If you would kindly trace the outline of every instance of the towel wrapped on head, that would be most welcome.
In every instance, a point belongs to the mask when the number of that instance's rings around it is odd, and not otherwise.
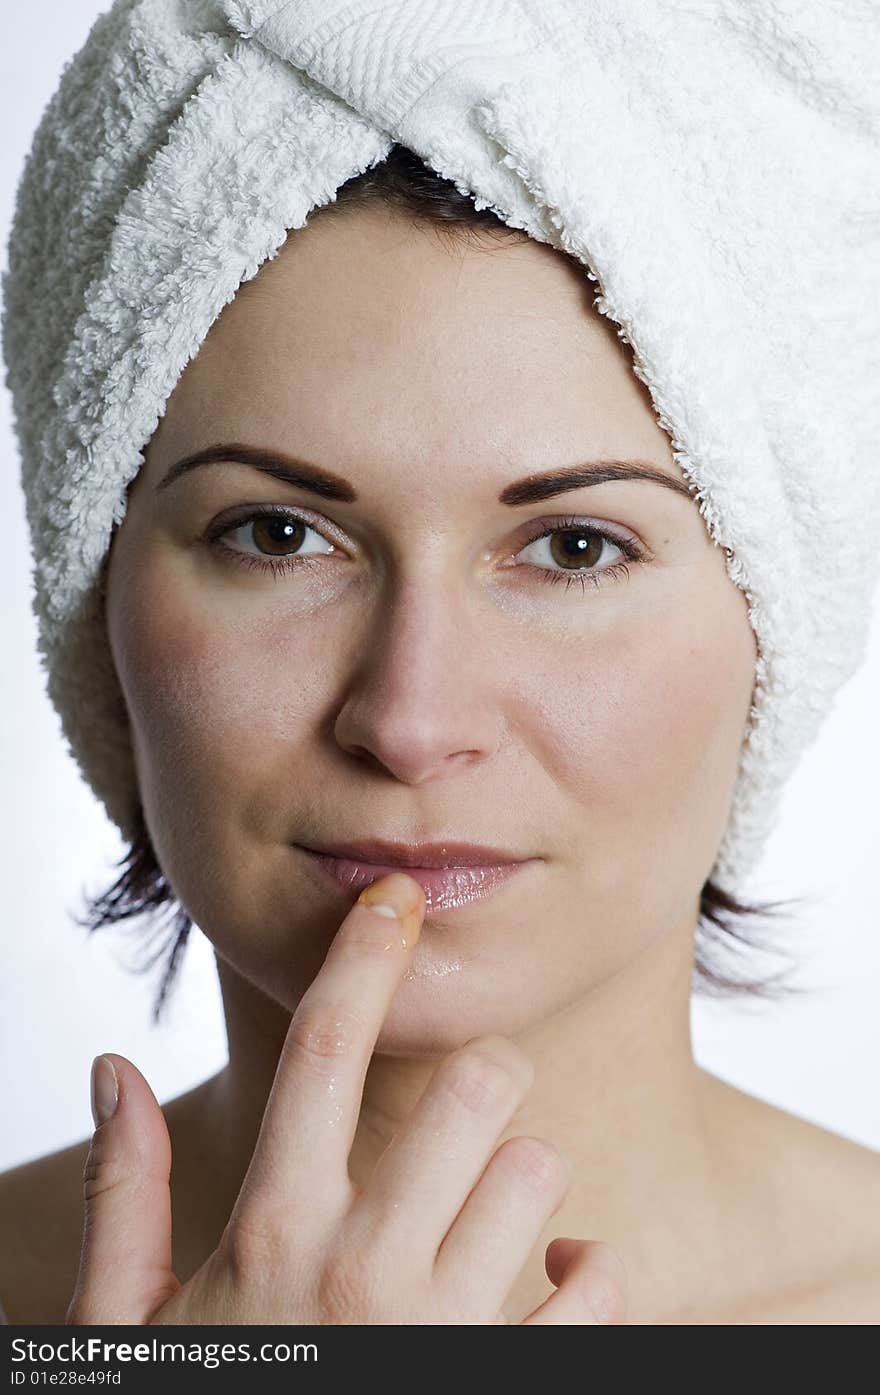
[[[617,325],[733,582],[744,591],[758,650],[753,699],[728,821],[711,878],[736,895],[775,825],[784,782],[828,715],[835,693],[863,661],[880,562],[880,196],[880,9],[868,0],[534,0],[115,0],[67,67],[39,125],[20,182],[4,283],[3,340],[34,559],[34,604],[50,696],[83,775],[125,837],[133,837],[139,801],[129,727],[104,624],[101,585],[112,532],[125,515],[126,492],[175,383],[226,303],[339,186],[402,144],[511,226],[578,259],[599,294],[595,306]]]

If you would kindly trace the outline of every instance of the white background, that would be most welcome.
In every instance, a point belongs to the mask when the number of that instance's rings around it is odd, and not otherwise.
[[[0,554],[0,629],[3,681],[0,685],[0,760],[3,776],[0,834],[3,918],[0,1108],[0,1170],[81,1140],[91,1131],[88,1080],[91,1057],[104,1050],[119,1052],[137,1063],[162,1103],[192,1087],[226,1063],[225,1035],[213,958],[206,938],[194,927],[167,1024],[154,1029],[149,1018],[161,964],[143,977],[127,972],[123,964],[142,944],[139,924],[90,936],[71,921],[68,911],[82,913],[84,892],[95,893],[115,882],[124,846],[62,744],[59,722],[45,694],[31,607],[30,557],[8,394],[0,390],[0,505],[5,526]],[[736,1005],[694,999],[694,1048],[700,1063],[743,1089],[880,1150],[880,1093],[876,1086],[880,1045],[880,878],[878,874],[877,774],[880,769],[880,609],[878,605],[866,663],[840,694],[821,734],[788,785],[780,823],[745,893],[759,899],[807,897],[795,920],[780,922],[779,931],[803,963],[796,982],[812,991],[800,1002]],[[3,144],[0,150],[0,223],[5,247],[17,180],[34,128],[68,58],[78,49],[102,6],[85,0],[34,0],[19,9],[0,52]],[[817,538],[816,565],[822,566],[822,540]]]

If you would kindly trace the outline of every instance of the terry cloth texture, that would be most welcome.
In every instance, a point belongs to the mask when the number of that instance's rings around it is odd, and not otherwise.
[[[69,63],[39,124],[19,187],[4,287],[3,337],[34,559],[34,606],[50,696],[81,772],[127,839],[139,804],[129,729],[101,614],[102,568],[132,480],[174,385],[225,304],[338,187],[403,144],[510,225],[579,259],[632,356],[732,581],[744,591],[758,650],[753,699],[727,826],[711,875],[724,890],[740,891],[778,817],[783,784],[829,712],[836,692],[863,660],[880,560],[880,84],[880,6],[869,0],[320,0],[116,0]]]

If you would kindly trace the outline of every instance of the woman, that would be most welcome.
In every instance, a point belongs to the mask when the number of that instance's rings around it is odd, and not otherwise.
[[[119,1095],[103,1067],[96,1076],[94,1139],[6,1175],[1,1198],[9,1246],[0,1292],[12,1322],[868,1323],[880,1317],[880,1162],[874,1153],[735,1089],[695,1065],[688,1017],[698,919],[728,826],[762,658],[747,605],[614,324],[585,297],[583,270],[558,248],[490,224],[442,239],[386,199],[339,199],[311,216],[223,307],[168,394],[105,557],[101,618],[130,729],[137,795],[157,867],[215,947],[229,1039],[229,1066],[162,1109],[134,1064],[111,1052]],[[24,1221],[40,1209],[42,1261],[27,1262]],[[373,883],[381,913],[355,898]],[[79,1183],[87,1153],[84,1244]]]

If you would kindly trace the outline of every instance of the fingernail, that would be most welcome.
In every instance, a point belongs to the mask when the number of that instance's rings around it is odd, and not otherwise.
[[[116,1073],[111,1061],[103,1055],[99,1055],[92,1061],[91,1076],[91,1107],[94,1123],[96,1128],[110,1119],[116,1110],[118,1099],[118,1085]]]
[[[392,873],[371,883],[363,889],[358,898],[358,903],[367,906],[377,914],[407,922],[411,935],[417,938],[420,926],[418,912],[422,903],[423,893],[419,884],[405,874]]]

